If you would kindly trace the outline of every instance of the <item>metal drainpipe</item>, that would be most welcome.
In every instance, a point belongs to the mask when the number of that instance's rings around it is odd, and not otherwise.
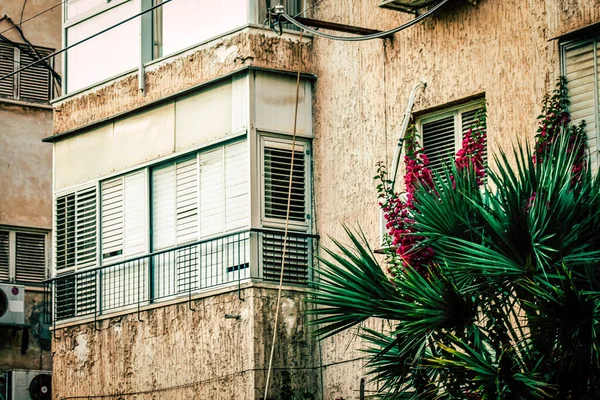
[[[144,28],[142,22],[140,22],[140,55],[139,60],[140,62],[138,72],[138,88],[141,93],[145,96],[145,79],[144,58],[143,52],[144,46],[144,39],[143,32]]]
[[[420,83],[416,84],[413,88],[411,92],[405,113],[400,133],[400,135],[394,156],[391,170],[392,178],[391,190],[393,191],[397,176],[398,169],[400,161],[401,154],[403,149],[403,145],[406,135],[415,100],[416,100],[417,91],[420,89],[424,90],[427,86],[427,81],[423,77]]]

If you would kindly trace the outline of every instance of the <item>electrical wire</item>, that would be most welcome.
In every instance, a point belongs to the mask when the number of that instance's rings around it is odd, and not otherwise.
[[[285,265],[285,259],[287,248],[287,243],[289,227],[293,181],[296,139],[299,101],[299,94],[301,71],[302,46],[300,45],[298,50],[299,56],[299,60],[296,87],[295,108],[291,152],[289,175],[289,181],[285,225],[282,252],[280,273],[274,323],[273,334],[266,380],[265,389],[264,400],[267,400],[274,353],[278,328],[279,313],[281,301],[281,296],[283,284],[283,280]],[[299,41],[301,44],[303,32],[301,29]]]
[[[33,19],[38,17],[45,13],[50,11],[57,7],[58,7],[64,4],[70,0],[65,0],[47,9],[42,11],[35,15],[25,20],[20,21],[20,25]],[[1,35],[15,28],[14,26],[11,27],[1,32],[0,31],[0,35]]]
[[[70,49],[96,37],[128,22],[168,3],[174,0],[163,0],[162,2],[153,6],[118,23],[108,27],[92,35],[77,42],[67,46],[62,49],[29,64],[17,70],[5,75],[0,77],[0,81],[15,75],[20,72],[24,70],[28,69],[38,64],[43,61],[47,60]]]
[[[443,0],[426,12],[420,15],[414,19],[393,29],[387,31],[361,36],[341,36],[333,35],[321,32],[320,31],[309,27],[299,22],[284,12],[275,14],[279,19],[283,18],[297,27],[317,36],[332,40],[356,42],[384,38],[392,35],[409,27],[418,23],[434,13],[450,0]]]

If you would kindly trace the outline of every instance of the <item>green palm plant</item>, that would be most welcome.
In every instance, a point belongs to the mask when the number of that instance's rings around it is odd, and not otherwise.
[[[323,257],[316,287],[312,297],[315,333],[320,338],[329,337],[374,317],[391,321],[392,328],[385,333],[361,328],[372,378],[381,383],[380,397],[391,399],[600,399],[600,179],[591,175],[590,168],[576,168],[581,159],[579,149],[585,139],[581,128],[572,127],[566,122],[554,139],[545,144],[543,163],[521,144],[510,155],[502,152],[495,157],[488,173],[488,183],[479,188],[474,168],[459,168],[453,163],[429,185],[420,187],[414,192],[413,229],[421,239],[413,250],[433,248],[433,256],[424,273],[409,265],[398,269],[390,276],[376,258],[362,233],[346,228],[350,246],[334,240],[335,249],[326,250],[328,257]]]

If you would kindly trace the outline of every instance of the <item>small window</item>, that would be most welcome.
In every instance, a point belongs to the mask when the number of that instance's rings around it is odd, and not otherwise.
[[[477,118],[479,113],[483,111],[483,100],[472,102],[460,106],[450,107],[437,112],[423,115],[418,118],[416,123],[417,129],[421,137],[423,147],[430,161],[430,168],[433,172],[442,173],[444,165],[446,165],[453,155],[461,148],[464,135],[477,124]],[[484,154],[484,162],[487,162],[487,149]]]
[[[47,237],[47,233],[34,232],[17,230],[8,229],[4,230],[0,230],[0,281],[21,283],[26,285],[39,284],[47,277],[47,248],[46,243]]]
[[[575,125],[585,120],[585,131],[587,135],[589,152],[592,170],[597,172],[599,165],[599,157],[600,139],[598,133],[598,127],[600,123],[600,84],[599,80],[600,60],[600,35],[595,35],[577,40],[561,43],[561,54],[562,74],[568,79],[567,87],[570,100],[570,112],[572,120]]]
[[[291,190],[289,218],[293,223],[307,225],[308,201],[308,191],[307,186],[308,178],[307,147],[305,143],[297,142],[293,151],[290,141],[280,141],[265,138],[263,144],[263,191],[264,195],[263,210],[263,217],[265,221],[270,220],[274,222],[284,223],[287,215],[288,197],[290,186],[290,172],[292,164],[292,152],[294,156],[293,171],[291,175]]]
[[[12,77],[7,78],[0,81],[0,97],[31,102],[38,102],[45,103],[49,102],[52,98],[53,91],[52,86],[52,77],[50,70],[54,64],[51,58],[25,70]],[[8,43],[0,43],[0,76],[7,75],[24,66],[31,64],[39,59],[53,53],[53,50],[39,47],[32,47],[24,45],[15,45]]]

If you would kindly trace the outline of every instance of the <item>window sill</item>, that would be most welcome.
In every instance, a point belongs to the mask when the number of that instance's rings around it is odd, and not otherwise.
[[[43,103],[30,102],[21,100],[17,100],[6,98],[4,98],[0,97],[0,104],[4,104],[17,105],[26,107],[37,108],[47,110],[53,110],[53,109],[52,105]]]

